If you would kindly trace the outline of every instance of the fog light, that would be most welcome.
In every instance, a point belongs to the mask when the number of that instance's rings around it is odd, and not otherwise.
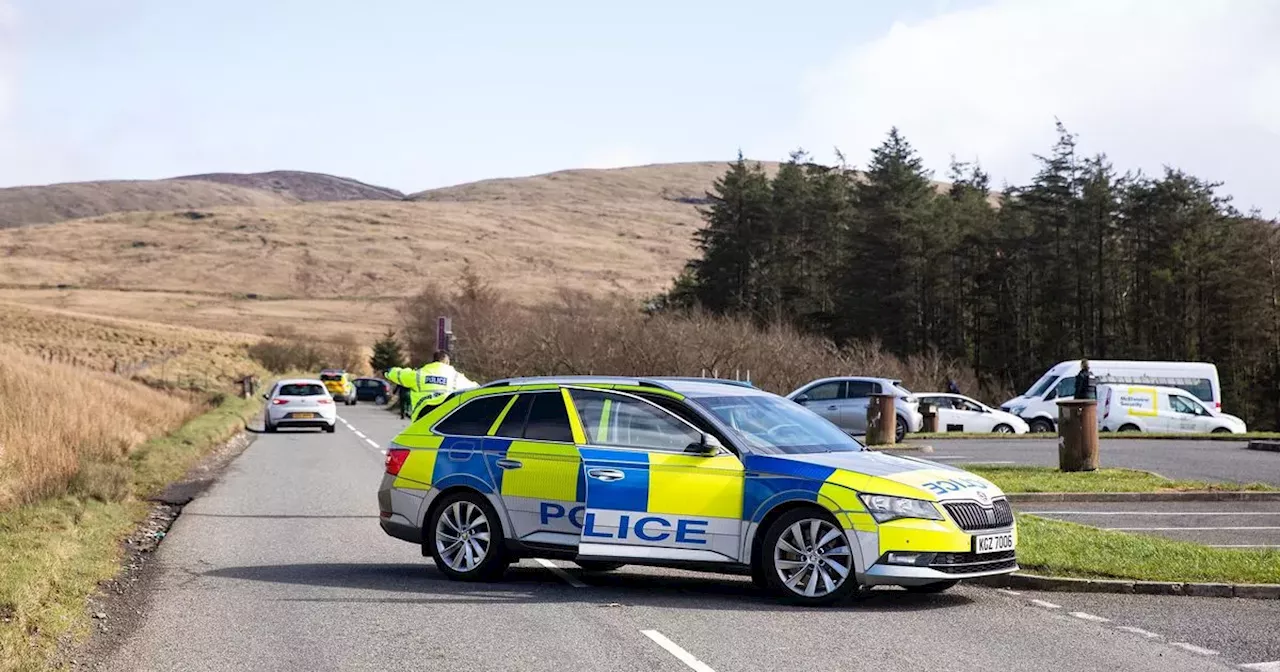
[[[884,557],[884,561],[889,564],[916,566],[928,566],[932,561],[935,554],[931,553],[891,552]]]

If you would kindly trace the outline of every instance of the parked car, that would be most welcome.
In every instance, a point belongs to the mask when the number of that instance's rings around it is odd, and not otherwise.
[[[336,405],[334,399],[321,381],[313,379],[289,379],[277,382],[270,391],[262,395],[267,402],[264,412],[264,430],[269,433],[274,433],[280,427],[293,428],[316,427],[332,434],[336,428]]]
[[[1215,364],[1197,362],[1090,360],[1089,365],[1099,384],[1123,384],[1174,387],[1188,392],[1215,414],[1221,411],[1222,392]],[[1028,422],[1032,432],[1055,432],[1058,413],[1056,400],[1073,399],[1075,394],[1075,377],[1080,371],[1080,360],[1068,360],[1055,365],[1024,393],[1003,403],[1000,409],[1019,416]]]
[[[850,434],[865,434],[867,427],[867,410],[872,394],[894,394],[896,419],[895,430],[896,441],[901,441],[908,432],[919,432],[923,425],[923,419],[919,412],[917,398],[896,379],[851,376],[826,378],[811,381],[786,396],[829,420]]]
[[[386,403],[390,396],[391,391],[391,387],[390,383],[379,378],[365,377],[354,379],[356,394],[357,401],[371,401],[377,404],[382,405]]]
[[[326,369],[321,372],[319,377],[322,382],[335,401],[350,405],[357,404],[356,391],[348,373],[340,369]]]
[[[938,427],[941,432],[1013,433],[1022,434],[1029,431],[1029,424],[1013,414],[993,408],[969,397],[957,394],[943,393],[923,393],[917,396],[920,404],[932,404],[936,407],[939,420]]]
[[[1158,386],[1104,385],[1098,387],[1098,426],[1100,431],[1125,431],[1195,433],[1245,433],[1247,429],[1244,421],[1236,416],[1210,412],[1208,408],[1188,392],[1178,388]]]

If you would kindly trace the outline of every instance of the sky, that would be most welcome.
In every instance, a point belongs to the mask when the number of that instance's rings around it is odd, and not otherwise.
[[[532,174],[570,168],[732,159],[740,150],[753,159],[777,160],[802,147],[820,160],[833,162],[835,148],[860,167],[891,126],[897,125],[941,179],[952,156],[981,163],[997,184],[1026,182],[1054,141],[1055,118],[1078,136],[1082,153],[1105,152],[1118,169],[1159,174],[1167,164],[1224,184],[1240,208],[1280,217],[1280,183],[1272,166],[1280,149],[1280,3],[1269,0],[693,0],[634,3],[564,0],[445,3],[438,0],[0,0],[0,186],[103,179],[146,179],[215,171],[309,170],[339,174],[409,192],[486,178]]]

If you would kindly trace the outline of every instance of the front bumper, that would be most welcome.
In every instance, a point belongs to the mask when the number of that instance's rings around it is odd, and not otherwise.
[[[952,581],[1012,573],[1019,569],[1016,558],[1016,550],[985,554],[967,553],[930,553],[923,566],[888,564],[887,553],[865,571],[864,583],[868,585],[921,585],[943,581]]]

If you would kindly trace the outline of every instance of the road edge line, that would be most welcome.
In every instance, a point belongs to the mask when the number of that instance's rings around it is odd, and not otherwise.
[[[971,579],[976,584],[999,589],[1014,589],[1055,592],[1134,594],[1197,597],[1228,597],[1271,600],[1280,599],[1280,584],[1253,584],[1170,582],[1094,579],[1045,576],[1016,572],[1016,573]]]

